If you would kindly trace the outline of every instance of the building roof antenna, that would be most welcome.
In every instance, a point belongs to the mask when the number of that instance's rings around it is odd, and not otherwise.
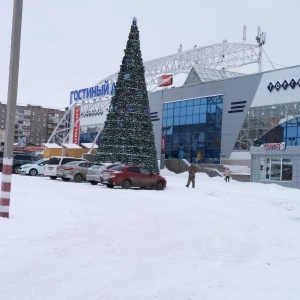
[[[244,24],[243,29],[243,40],[245,44],[246,38],[246,34],[247,28]]]
[[[182,44],[180,44],[178,49],[178,53],[181,53],[182,51]]]
[[[260,26],[258,26],[257,31],[256,42],[258,43],[259,49],[258,67],[258,71],[259,73],[262,72],[262,53],[263,49],[262,47],[266,42],[266,32],[262,32]]]

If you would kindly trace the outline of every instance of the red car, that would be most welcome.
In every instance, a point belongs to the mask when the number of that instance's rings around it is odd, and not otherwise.
[[[166,179],[160,175],[154,174],[146,168],[142,166],[123,165],[119,165],[102,171],[102,183],[107,185],[108,188],[112,188],[115,186],[120,186],[125,189],[128,189],[132,187],[151,188],[158,190],[161,190],[166,187]]]

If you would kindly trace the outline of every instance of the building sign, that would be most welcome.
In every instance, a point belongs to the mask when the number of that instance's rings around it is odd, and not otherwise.
[[[158,82],[159,87],[168,86],[172,85],[173,83],[173,75],[169,75],[171,74],[167,75],[163,75],[159,77]]]
[[[285,150],[286,146],[287,145],[283,142],[279,143],[268,143],[264,144],[264,149],[267,150]]]
[[[70,92],[70,104],[72,104],[74,100],[75,101],[83,100],[91,98],[95,98],[103,96],[110,96],[114,95],[116,83],[114,82],[110,83],[108,82],[110,81],[106,80],[105,81],[101,86],[96,86],[73,91]]]
[[[75,106],[74,109],[74,119],[73,136],[73,143],[78,145],[79,143],[80,125],[80,106]]]
[[[300,88],[300,79],[297,80],[293,79],[288,82],[289,81],[285,80],[281,83],[280,81],[277,81],[274,85],[271,81],[267,87],[270,92],[271,92],[275,89],[277,91],[279,91],[282,87],[285,90],[289,87],[293,89],[298,85]]]
[[[18,140],[18,146],[24,148],[26,147],[26,137],[24,136],[20,137],[19,135]]]

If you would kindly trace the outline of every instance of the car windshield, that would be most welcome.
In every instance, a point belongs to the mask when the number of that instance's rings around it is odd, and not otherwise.
[[[51,165],[58,165],[61,158],[57,157],[53,157],[49,159],[48,164]]]
[[[34,164],[38,164],[44,162],[45,160],[46,159],[41,159],[35,162],[34,163]]]
[[[114,164],[107,166],[107,169],[109,169],[113,168],[117,166],[121,166],[121,164]]]
[[[115,170],[120,171],[124,169],[124,166],[122,165],[115,165],[109,168],[106,168],[110,170]]]
[[[110,169],[116,166],[118,166],[121,164],[111,164],[105,163],[101,163],[99,164],[95,164],[90,167],[90,168],[94,169],[98,169],[102,168],[106,169]]]
[[[104,166],[97,164],[94,165],[93,164],[90,168],[94,169],[98,169]]]

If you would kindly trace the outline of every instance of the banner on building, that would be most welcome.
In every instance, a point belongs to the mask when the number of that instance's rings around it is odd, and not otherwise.
[[[74,119],[73,136],[73,143],[78,145],[79,144],[80,128],[80,106],[75,106],[74,109]]]
[[[159,87],[168,86],[172,85],[173,83],[173,75],[169,74],[170,75],[164,75],[160,76],[158,81]]]

